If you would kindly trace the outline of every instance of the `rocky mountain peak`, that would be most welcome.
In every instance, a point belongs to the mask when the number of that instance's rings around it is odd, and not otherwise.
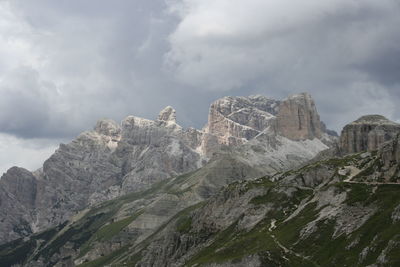
[[[209,138],[212,142],[230,146],[243,144],[257,136],[262,132],[267,131],[296,141],[316,138],[321,139],[327,131],[320,119],[313,99],[307,92],[290,96],[286,99],[282,100],[275,100],[264,96],[256,95],[245,97],[224,97],[212,103],[210,107],[208,124],[205,128],[206,133],[214,135],[216,139]]]
[[[370,151],[378,149],[384,143],[395,138],[400,131],[400,124],[394,122],[381,115],[366,115],[345,126],[342,131],[340,139],[340,148],[342,153],[355,153],[363,151]]]
[[[136,128],[140,128],[151,127],[154,125],[154,121],[150,120],[135,116],[130,115],[123,119],[121,123],[123,132],[124,131],[129,131]]]
[[[158,120],[167,122],[171,122],[176,123],[176,111],[173,107],[169,106],[168,106],[161,110],[158,117]]]
[[[94,129],[97,133],[109,136],[116,136],[120,134],[121,130],[121,128],[119,124],[112,120],[108,119],[102,119],[97,122],[95,127],[94,128]]]
[[[246,97],[225,97],[214,102],[210,107],[209,122],[203,131],[194,129],[184,129],[176,123],[176,111],[170,106],[163,109],[156,120],[150,120],[134,116],[127,116],[120,124],[108,119],[98,121],[93,131],[84,132],[68,144],[63,145],[45,162],[41,171],[34,175],[27,171],[13,176],[25,177],[20,184],[32,191],[32,196],[24,193],[25,197],[18,198],[19,190],[4,192],[6,185],[0,186],[0,210],[7,206],[7,210],[19,210],[7,215],[0,215],[0,243],[61,223],[77,212],[85,208],[116,197],[148,188],[153,184],[169,178],[196,170],[228,151],[233,154],[233,149],[221,146],[236,146],[235,156],[247,165],[259,169],[260,173],[267,173],[290,168],[303,163],[328,147],[318,139],[312,140],[321,124],[311,97],[307,95],[293,96],[283,101],[257,95]],[[15,222],[24,219],[27,231],[12,230]],[[285,131],[284,125],[293,126],[293,131],[301,132],[290,141],[289,130]],[[10,182],[12,188],[19,188],[16,180]],[[296,142],[296,138],[311,138],[303,142]],[[29,201],[35,205],[27,209]],[[292,119],[298,122],[289,123]],[[4,176],[4,181],[10,180]],[[221,182],[217,177],[216,182]]]
[[[224,97],[212,103],[209,110],[208,123],[205,128],[205,132],[216,137],[215,141],[220,144],[231,146],[232,145],[239,145],[244,143],[258,135],[262,131],[273,124],[275,109],[277,105],[277,101],[264,97],[252,96],[254,97]]]
[[[306,93],[302,93],[289,96],[289,97],[281,102],[278,108],[277,121],[277,131],[284,136],[293,140],[301,140],[317,138],[321,138],[323,132],[323,128],[316,107],[315,103],[310,94]]]

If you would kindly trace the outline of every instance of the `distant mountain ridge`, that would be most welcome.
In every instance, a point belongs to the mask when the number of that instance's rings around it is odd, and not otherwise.
[[[274,146],[273,153],[287,155],[287,138],[264,133],[262,140],[251,140],[244,145],[225,148],[198,170],[153,184],[150,189],[125,195],[84,210],[64,223],[36,234],[0,246],[0,265],[9,266],[132,266],[212,266],[216,267],[269,266],[399,266],[400,245],[400,133],[381,145],[379,149],[323,159],[286,171],[265,175],[265,170],[250,165],[248,145],[255,141],[263,141],[264,147]],[[290,147],[309,141],[291,141]],[[263,146],[256,146],[256,151]]]
[[[278,101],[262,96],[238,97],[225,97],[216,101],[210,106],[209,121],[202,131],[192,128],[184,129],[176,123],[176,111],[170,106],[163,109],[156,120],[150,120],[128,115],[120,124],[108,119],[98,121],[93,130],[82,133],[69,144],[61,144],[55,153],[43,163],[43,168],[33,173],[21,168],[11,168],[0,181],[0,208],[8,211],[0,215],[0,243],[15,239],[63,222],[79,211],[87,207],[128,193],[145,189],[156,182],[200,168],[222,149],[238,147],[254,160],[248,163],[266,172],[276,172],[305,162],[334,142],[335,137],[328,135],[319,118],[314,102],[309,94],[303,93]],[[263,160],[268,161],[268,166],[263,166]],[[279,150],[283,153],[272,153]],[[280,150],[281,145],[286,148]]]
[[[69,144],[63,145],[45,162],[42,169],[32,173],[22,168],[13,167],[0,179],[0,208],[5,212],[0,215],[0,236],[3,242],[15,240],[0,246],[0,266],[9,266],[216,266],[395,266],[400,263],[397,256],[400,251],[400,126],[379,115],[367,115],[345,126],[339,139],[320,120],[315,104],[310,95],[302,93],[278,101],[261,96],[239,97],[224,97],[211,104],[208,123],[202,130],[183,128],[176,123],[176,111],[171,107],[164,108],[155,121],[128,115],[120,124],[110,120],[100,120],[92,131],[84,132]]]

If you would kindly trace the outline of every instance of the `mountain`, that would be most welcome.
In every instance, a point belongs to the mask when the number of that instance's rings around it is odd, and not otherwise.
[[[108,119],[99,120],[93,130],[82,133],[69,144],[61,144],[55,153],[44,163],[42,168],[34,172],[15,167],[7,171],[0,180],[0,209],[7,211],[0,214],[0,244],[12,240],[30,235],[65,222],[83,210],[120,196],[149,189],[152,185],[183,174],[195,171],[209,163],[214,165],[220,157],[229,157],[242,164],[243,174],[247,168],[251,168],[251,178],[293,168],[306,162],[335,143],[336,137],[329,135],[319,117],[314,102],[309,94],[303,93],[278,101],[262,96],[238,97],[225,97],[213,103],[210,107],[208,123],[202,131],[191,128],[185,129],[176,123],[176,111],[171,106],[163,109],[156,120],[150,120],[128,115],[120,124]],[[220,187],[233,180],[219,178],[215,181],[203,183],[215,184],[207,189],[201,199],[211,196]]]
[[[381,177],[383,168],[378,163],[390,161],[394,165],[399,166],[398,154],[400,137],[397,137],[382,149],[373,153],[361,153],[314,163],[300,169],[248,181],[236,182],[226,187],[216,195],[186,214],[181,214],[171,221],[145,243],[131,246],[125,251],[120,250],[113,255],[103,259],[113,263],[121,264],[125,262],[139,266],[377,266],[398,266],[400,262],[399,256],[400,248],[400,196],[400,183],[370,182],[369,177]],[[392,157],[386,157],[393,151]]]
[[[225,97],[211,104],[208,123],[202,130],[184,129],[176,123],[176,111],[170,107],[165,108],[155,121],[130,116],[118,124],[109,120],[99,120],[93,131],[85,132],[69,144],[60,146],[57,152],[46,161],[43,168],[33,173],[18,167],[11,168],[0,180],[0,206],[8,212],[0,220],[2,233],[15,233],[12,237],[4,235],[5,241],[15,239],[0,246],[0,266],[274,266],[398,266],[400,261],[400,130],[397,124],[377,115],[365,116],[345,126],[338,141],[320,120],[313,99],[306,92],[278,101],[261,96],[239,97]]]
[[[301,93],[303,94],[293,95],[281,101],[274,100],[260,95],[245,97],[225,97],[216,101],[211,105],[209,114],[208,123],[203,131],[212,136],[205,139],[205,146],[206,150],[216,144],[222,144],[231,146],[243,144],[257,136],[264,131],[287,138],[291,140],[312,140],[315,138],[321,139],[325,138],[329,140],[326,130],[318,115],[314,101],[308,93]]]
[[[340,145],[342,153],[354,153],[369,150],[369,151],[378,149],[383,143],[392,139],[399,133],[400,129],[400,124],[393,122],[389,120],[383,116],[379,115],[366,115],[349,124],[345,126],[341,134],[340,141]]]
[[[18,263],[28,266],[228,266],[396,266],[400,264],[400,183],[392,179],[393,169],[400,170],[400,136],[398,135],[375,151],[358,153],[318,161],[298,168],[263,176],[257,170],[236,158],[234,153],[224,152],[196,171],[157,183],[147,190],[126,195],[85,210],[61,225],[33,235],[26,239],[17,240],[0,247],[0,264],[6,266]]]
[[[7,214],[1,213],[0,218],[0,240],[5,241],[14,239],[65,221],[77,212],[91,205],[126,193],[143,189],[155,182],[180,174],[195,170],[202,166],[205,159],[196,149],[196,136],[197,132],[191,129],[184,130],[172,120],[167,121],[162,118],[154,121],[129,116],[119,124],[109,120],[102,120],[97,123],[94,130],[82,133],[77,138],[67,145],[61,144],[57,151],[43,164],[43,168],[33,173],[20,168],[12,168],[0,179],[0,201],[1,209],[7,209]],[[14,187],[18,190],[7,190]]]

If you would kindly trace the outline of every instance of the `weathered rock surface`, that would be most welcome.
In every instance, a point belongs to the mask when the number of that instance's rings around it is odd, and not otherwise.
[[[306,93],[303,93],[298,95],[294,95],[281,102],[278,108],[277,119],[277,131],[282,135],[293,140],[303,140],[308,139],[321,138],[323,133],[323,126],[316,109],[316,105],[310,95]]]
[[[245,97],[225,97],[214,102],[210,108],[208,123],[205,128],[206,135],[203,141],[203,147],[206,153],[213,150],[218,144],[232,146],[243,144],[259,135],[261,133],[266,131],[296,141],[317,139],[326,139],[327,142],[335,142],[334,132],[327,130],[324,124],[320,120],[315,104],[311,96],[307,93],[302,93],[297,95],[293,95],[281,101],[268,98],[260,95]]]
[[[39,183],[36,177],[32,175],[29,171],[21,168],[13,167],[6,172],[0,180],[0,204],[1,208],[0,233],[0,240],[12,240],[18,238],[22,235],[25,236],[31,234],[33,231],[30,226],[30,222],[34,221],[34,215],[32,211],[35,204],[37,188]]]
[[[389,120],[383,116],[379,115],[368,115],[362,117],[355,121],[345,126],[341,133],[340,140],[340,146],[341,152],[345,154],[350,153],[355,153],[365,151],[371,151],[376,150],[385,142],[393,139],[396,135],[400,133],[400,124],[393,122]]]
[[[343,175],[351,175],[352,181],[357,182],[366,182],[372,184],[395,184],[400,183],[400,133],[394,139],[382,144],[380,149],[377,151],[361,153],[361,157],[363,157],[361,168],[358,166],[348,166],[342,170],[341,169]]]
[[[385,181],[396,182],[400,182],[400,166],[399,168],[400,162],[400,132],[392,141],[384,144],[379,152],[379,156],[382,160],[382,165],[381,170],[384,174]]]
[[[191,129],[185,130],[175,123],[175,112],[170,106],[161,112],[158,120],[153,121],[131,116],[125,118],[120,125],[111,120],[100,120],[96,125],[93,131],[84,132],[69,144],[61,144],[57,150],[44,164],[42,169],[33,174],[25,170],[14,168],[10,169],[1,180],[0,193],[1,209],[8,211],[0,215],[0,223],[5,226],[0,228],[0,242],[14,239],[65,221],[77,212],[91,205],[131,192],[144,189],[158,181],[177,175],[198,169],[206,160],[196,148],[200,145],[200,138],[197,131]],[[24,208],[11,208],[15,206]],[[18,229],[23,226],[23,230]]]
[[[399,137],[384,144],[378,151],[354,154],[339,158],[331,158],[309,164],[297,169],[266,176],[261,164],[253,161],[264,154],[264,163],[286,161],[283,156],[301,155],[305,151],[319,151],[319,145],[313,140],[294,141],[284,137],[264,132],[241,146],[220,151],[203,167],[193,172],[154,184],[149,190],[128,194],[108,202],[104,202],[84,211],[70,219],[68,223],[42,233],[32,235],[24,241],[19,240],[0,247],[0,263],[20,263],[24,266],[74,266],[90,261],[89,265],[100,264],[115,266],[316,266],[369,266],[374,265],[397,266],[400,249],[399,229],[400,185],[382,180],[371,180],[385,173],[386,167],[399,166]],[[262,147],[257,142],[265,143]]]
[[[150,120],[128,115],[120,124],[108,119],[100,120],[92,131],[84,132],[69,144],[61,144],[59,148],[34,175],[26,171],[20,171],[23,178],[13,179],[17,174],[2,177],[0,189],[0,199],[5,199],[0,204],[0,209],[8,209],[8,214],[0,214],[0,223],[5,226],[0,228],[0,243],[38,231],[65,221],[84,208],[133,192],[147,189],[153,184],[168,178],[193,171],[201,167],[212,157],[225,150],[261,173],[272,173],[294,167],[304,163],[312,158],[319,152],[328,148],[326,142],[330,137],[324,132],[312,98],[305,92],[282,101],[278,101],[261,96],[239,97],[226,97],[216,101],[210,106],[209,121],[203,132],[192,128],[184,129],[176,123],[176,111],[169,106],[162,110],[156,120]],[[17,186],[19,179],[29,180],[30,176],[30,181],[22,191],[10,189]],[[26,215],[18,211],[23,208],[9,208],[13,206],[24,207]],[[228,181],[214,181],[221,187]],[[215,191],[211,191],[202,196],[210,196]]]
[[[158,120],[167,122],[171,122],[176,123],[176,111],[170,106],[168,106],[162,110],[159,115]]]
[[[252,96],[248,97],[225,97],[216,101],[210,105],[208,124],[205,129],[207,133],[217,136],[218,143],[226,145],[239,145],[253,138],[263,130],[268,127],[273,125],[275,120],[276,108],[279,102],[262,96]]]
[[[390,187],[386,185],[371,186],[367,183],[357,184],[343,181],[337,171],[343,166],[355,164],[361,168],[367,156],[357,156],[318,162],[296,171],[280,174],[270,178],[263,178],[251,181],[231,184],[189,215],[183,215],[172,221],[152,238],[150,245],[136,247],[130,253],[137,259],[136,266],[153,266],[161,263],[166,266],[237,266],[286,266],[304,265],[309,266],[343,266],[355,261],[361,266],[369,266],[375,263],[383,263],[391,267],[397,262],[395,254],[399,249],[397,224],[392,224],[390,219],[397,218],[400,186]],[[395,231],[395,236],[385,235],[385,231]],[[362,251],[364,256],[359,260],[359,256]]]

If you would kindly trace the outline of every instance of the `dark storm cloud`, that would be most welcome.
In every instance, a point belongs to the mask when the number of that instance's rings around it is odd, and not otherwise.
[[[399,6],[396,1],[326,0],[293,1],[237,0],[222,0],[90,1],[52,0],[28,1],[19,0],[0,2],[0,92],[1,96],[0,131],[26,138],[70,138],[83,130],[90,128],[98,118],[107,117],[119,120],[129,114],[152,118],[166,105],[173,105],[178,111],[178,119],[183,125],[200,127],[206,122],[208,105],[215,99],[224,95],[248,95],[258,93],[279,98],[301,91],[309,91],[315,98],[323,120],[331,127],[338,130],[346,123],[365,113],[380,113],[400,120],[400,110],[395,103],[400,100],[399,75]]]
[[[210,88],[217,91],[225,90],[227,95],[233,90],[245,95],[256,92],[281,97],[294,92],[309,91],[315,98],[322,117],[328,125],[338,130],[346,123],[365,113],[379,113],[399,120],[399,109],[396,104],[399,99],[399,82],[397,59],[399,55],[397,38],[400,32],[399,4],[395,1],[304,1],[300,2],[284,1],[265,1],[251,0],[244,5],[237,1],[204,1],[188,0],[178,7],[182,20],[170,38],[172,49],[167,56],[175,68],[175,76],[182,82],[195,85],[199,84],[204,88]]]
[[[9,13],[9,27],[4,29],[9,34],[9,38],[23,44],[21,48],[11,52],[22,58],[18,61],[11,59],[12,64],[1,73],[0,77],[10,85],[1,87],[3,115],[0,119],[0,128],[4,132],[11,133],[24,137],[59,137],[71,136],[91,126],[100,117],[111,117],[119,120],[129,114],[154,117],[156,113],[155,108],[161,109],[170,97],[165,87],[169,81],[162,74],[163,55],[168,49],[167,39],[168,33],[173,29],[174,17],[165,15],[165,3],[161,1],[76,1],[72,3],[68,1],[13,1],[8,4],[3,4],[3,13]],[[34,84],[19,84],[18,71],[29,68],[36,75]],[[17,101],[27,108],[21,108],[19,112],[13,109]],[[4,40],[4,47],[11,47],[15,45]],[[17,34],[12,31],[16,24],[20,29]],[[45,84],[53,84],[53,88],[46,88]],[[35,93],[40,91],[40,95],[34,97]],[[28,66],[25,58],[29,58]]]

